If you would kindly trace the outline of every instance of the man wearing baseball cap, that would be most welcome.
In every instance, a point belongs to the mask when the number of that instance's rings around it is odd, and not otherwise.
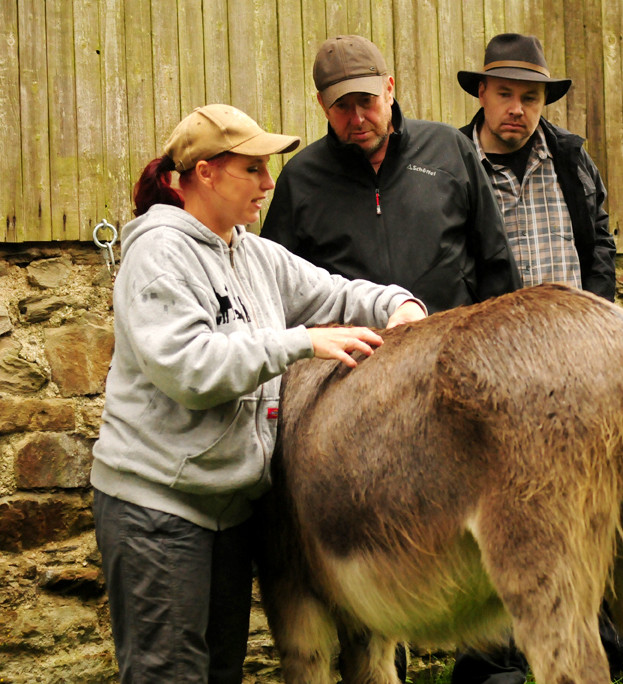
[[[394,81],[378,48],[363,36],[347,35],[327,39],[319,48],[313,69],[318,101],[328,120],[328,133],[288,161],[280,174],[262,233],[313,263],[351,279],[364,278],[382,284],[399,283],[424,301],[431,313],[474,302],[517,289],[519,280],[497,204],[473,146],[455,129],[440,123],[405,119],[394,97]]]
[[[545,106],[563,98],[571,84],[571,79],[551,78],[540,41],[535,36],[507,33],[495,36],[486,47],[483,70],[479,71],[459,71],[457,77],[462,89],[479,99],[481,107],[470,124],[461,129],[474,144],[490,179],[504,218],[507,233],[524,285],[556,281],[582,288],[613,301],[615,291],[615,244],[608,225],[608,216],[604,208],[606,192],[598,170],[582,146],[584,139],[548,122],[542,115]]]

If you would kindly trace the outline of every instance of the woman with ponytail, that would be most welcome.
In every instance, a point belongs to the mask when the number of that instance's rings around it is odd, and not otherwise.
[[[161,157],[152,160],[145,168],[134,189],[135,217],[144,214],[155,203],[169,204],[183,208],[184,202],[179,192],[171,186],[171,173],[175,168],[172,158],[166,154]]]
[[[195,110],[178,124],[165,146],[163,156],[148,163],[135,187],[136,218],[126,225],[121,234],[122,259],[114,290],[115,349],[107,384],[102,428],[94,449],[92,476],[97,540],[102,555],[121,682],[240,684],[246,647],[252,579],[250,525],[253,501],[269,487],[269,468],[276,432],[280,377],[294,361],[312,356],[339,360],[353,368],[353,350],[370,356],[383,339],[365,326],[391,326],[425,317],[425,309],[406,289],[335,277],[289,253],[281,246],[245,231],[244,225],[258,221],[261,206],[274,184],[267,167],[270,154],[295,150],[300,138],[268,133],[241,111],[226,105],[208,105]],[[335,322],[365,327],[316,327]]]

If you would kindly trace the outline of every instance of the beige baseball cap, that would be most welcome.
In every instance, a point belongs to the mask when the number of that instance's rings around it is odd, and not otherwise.
[[[231,152],[246,155],[257,156],[294,151],[300,143],[300,137],[267,133],[248,115],[232,106],[223,104],[210,104],[196,109],[177,125],[164,147],[164,152],[174,161],[176,170],[182,172],[193,168],[199,160],[206,160],[224,152]]]
[[[322,97],[325,107],[331,107],[341,96],[354,92],[361,92],[379,96],[383,92],[384,82],[383,77],[388,71],[384,58],[374,43],[359,35],[341,35],[325,41],[318,50],[313,69],[313,76],[316,87]]]

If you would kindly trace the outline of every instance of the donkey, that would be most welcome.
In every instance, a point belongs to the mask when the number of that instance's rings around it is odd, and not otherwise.
[[[598,632],[598,612],[613,565],[623,492],[623,309],[587,293],[559,285],[542,285],[431,316],[424,321],[383,332],[384,344],[352,370],[337,362],[312,359],[294,364],[283,381],[278,444],[273,460],[273,489],[263,503],[258,570],[263,601],[288,684],[329,684],[337,634],[342,646],[340,673],[347,684],[398,684],[393,663],[395,642],[406,639],[423,647],[473,646],[484,650],[513,633],[539,684],[609,684],[609,670]]]

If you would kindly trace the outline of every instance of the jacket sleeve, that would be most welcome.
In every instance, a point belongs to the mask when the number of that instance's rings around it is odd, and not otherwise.
[[[468,230],[469,247],[475,260],[477,279],[477,300],[482,301],[493,296],[498,296],[521,287],[521,281],[506,233],[502,216],[487,175],[472,144],[468,139],[461,136],[464,140],[462,155],[464,159],[469,179],[469,195],[470,212]]]
[[[361,325],[381,328],[386,326],[389,318],[400,305],[409,300],[417,301],[426,312],[424,304],[405,289],[396,285],[379,285],[363,279],[349,280],[320,268],[293,254],[280,245],[266,242],[271,252],[276,275],[279,294],[285,314],[287,328],[300,325],[308,327],[336,323],[351,325]]]
[[[581,178],[585,193],[585,199],[591,222],[594,228],[594,243],[590,254],[582,253],[581,245],[577,245],[582,269],[582,284],[584,289],[614,302],[616,280],[615,275],[615,261],[616,247],[614,239],[609,229],[609,217],[604,207],[607,193],[597,168],[584,149],[582,149],[579,170],[585,170],[592,182],[588,183],[586,178]]]

